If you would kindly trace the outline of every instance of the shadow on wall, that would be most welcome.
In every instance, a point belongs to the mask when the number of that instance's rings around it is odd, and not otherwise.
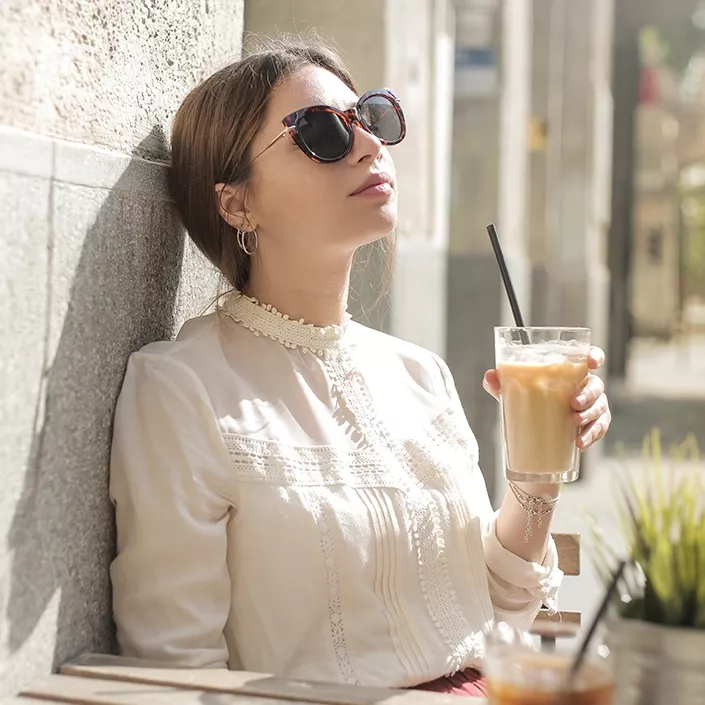
[[[67,240],[82,242],[63,325],[44,379],[43,394],[36,400],[35,433],[27,462],[24,489],[13,520],[8,542],[13,553],[8,615],[10,654],[15,654],[35,631],[55,594],[58,604],[55,634],[53,617],[33,638],[45,641],[55,638],[54,666],[84,651],[112,651],[114,638],[110,601],[109,563],[114,553],[113,511],[108,498],[108,462],[113,410],[129,354],[150,341],[172,336],[185,236],[163,187],[153,178],[156,166],[134,158],[110,191],[53,181],[50,195],[51,218],[62,209],[76,209],[76,223],[81,223],[80,204],[104,198],[96,219],[84,235],[80,224]],[[145,145],[166,140],[157,127],[132,153],[140,153]],[[62,259],[56,255],[63,245],[52,232],[55,265]],[[53,271],[50,280],[62,279],[62,272]],[[145,185],[147,170],[156,186]]]

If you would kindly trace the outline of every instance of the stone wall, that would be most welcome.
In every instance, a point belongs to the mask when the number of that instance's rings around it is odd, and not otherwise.
[[[107,497],[108,459],[112,411],[129,353],[152,340],[172,336],[184,319],[201,311],[217,288],[217,276],[185,238],[166,195],[164,160],[170,119],[184,94],[202,77],[241,53],[243,0],[100,3],[40,0],[11,0],[0,7],[0,321],[0,483],[0,697],[82,651],[111,649],[113,640],[108,569],[113,552],[112,510]]]

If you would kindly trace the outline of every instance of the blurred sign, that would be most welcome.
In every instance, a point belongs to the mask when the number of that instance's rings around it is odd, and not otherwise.
[[[547,146],[548,128],[547,120],[545,118],[533,117],[530,122],[529,127],[529,148],[531,152],[541,152],[545,151]]]
[[[493,3],[484,7],[474,7],[458,9],[456,13],[456,41],[458,46],[467,47],[482,47],[490,45],[492,39],[494,14],[495,8]]]
[[[456,51],[455,64],[455,97],[487,97],[495,95],[498,89],[498,70],[494,48],[490,47],[483,47],[479,48],[461,48]]]

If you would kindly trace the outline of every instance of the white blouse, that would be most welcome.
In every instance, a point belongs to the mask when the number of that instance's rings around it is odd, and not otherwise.
[[[355,323],[321,328],[290,320],[274,309],[235,293],[214,313],[186,322],[176,341],[152,343],[131,356],[116,411],[111,464],[111,496],[116,506],[118,554],[111,568],[118,639],[122,653],[183,666],[236,668],[294,678],[394,687],[412,686],[480,663],[484,633],[496,618],[529,627],[542,602],[552,604],[562,576],[552,541],[543,565],[529,563],[504,549],[496,539],[493,513],[478,463],[478,450],[445,363],[431,352]]]

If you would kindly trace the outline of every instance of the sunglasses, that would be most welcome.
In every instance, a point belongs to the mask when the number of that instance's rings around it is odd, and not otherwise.
[[[354,108],[342,111],[332,107],[321,105],[304,108],[288,115],[282,121],[286,128],[250,161],[253,162],[285,135],[290,134],[297,145],[307,157],[316,162],[323,163],[333,163],[343,159],[352,151],[354,139],[354,126],[358,126],[374,136],[384,145],[394,145],[400,143],[406,135],[406,125],[404,115],[398,99],[390,90],[382,89],[368,92],[361,96]]]

